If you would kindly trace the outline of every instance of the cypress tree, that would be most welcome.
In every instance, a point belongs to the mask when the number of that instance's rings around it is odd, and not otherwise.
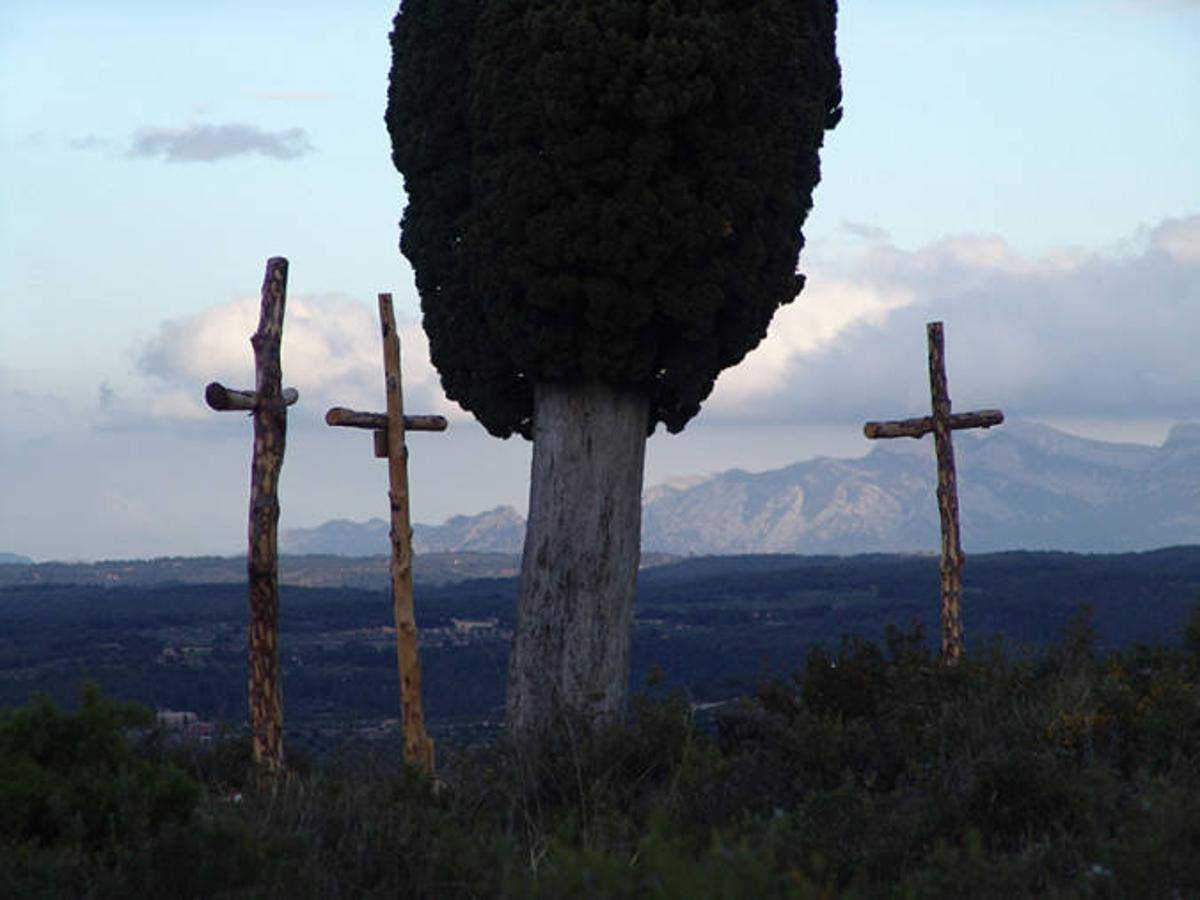
[[[762,340],[776,308],[796,297],[804,282],[795,269],[819,171],[818,148],[841,115],[840,69],[835,50],[836,0],[404,0],[391,34],[393,54],[386,121],[409,201],[401,223],[401,249],[414,266],[431,353],[446,392],[498,437],[521,434],[535,441],[530,510],[509,689],[509,723],[519,730],[541,723],[563,704],[598,713],[619,712],[625,700],[645,437],[660,423],[677,433],[696,415],[722,370],[737,363]]]

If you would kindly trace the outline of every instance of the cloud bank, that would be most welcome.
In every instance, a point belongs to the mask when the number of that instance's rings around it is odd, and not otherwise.
[[[1037,257],[1022,255],[998,237],[960,235],[910,252],[876,236],[854,261],[826,270],[809,271],[808,285],[795,302],[778,311],[766,340],[741,363],[723,373],[702,414],[710,420],[806,424],[917,416],[928,410],[925,322],[944,321],[951,396],[957,409],[1000,407],[1011,417],[1194,418],[1200,401],[1200,355],[1194,347],[1200,328],[1200,215],[1170,220],[1134,235],[1121,249],[1102,252],[1065,249]],[[253,384],[253,359],[248,338],[257,326],[259,298],[249,296],[162,324],[137,355],[147,394],[136,402],[139,413],[160,422],[212,421],[202,401],[203,386],[210,380],[248,389]],[[374,309],[342,295],[289,297],[283,344],[284,383],[301,391],[300,415],[319,419],[329,405],[382,409],[381,352]],[[413,321],[402,324],[406,405],[411,410],[468,418],[441,393],[423,330]],[[116,421],[131,407],[106,386],[99,390],[107,416]]]
[[[779,311],[765,340],[741,365],[723,373],[706,407],[709,416],[809,422],[920,415],[929,405],[925,352],[925,322],[944,320],[950,389],[956,408],[999,407],[1016,415],[1139,417],[1196,415],[1200,366],[1195,337],[1200,333],[1200,215],[1166,221],[1136,234],[1119,252],[1063,250],[1038,257],[1023,256],[999,237],[958,236],[909,252],[885,242],[871,245],[852,264],[830,271],[809,271],[808,285],[795,302]]]
[[[110,425],[131,425],[136,419],[170,425],[214,420],[213,414],[203,403],[204,386],[214,380],[234,389],[254,389],[254,362],[249,337],[257,328],[260,300],[249,295],[184,318],[164,321],[136,354],[136,366],[144,381],[144,394],[131,403],[116,397],[108,386],[101,386],[102,411],[108,415]],[[359,302],[340,295],[301,295],[287,299],[282,344],[283,386],[297,388],[301,399],[290,415],[291,421],[320,424],[327,408],[337,405],[368,411],[385,410],[381,345],[376,311]],[[463,418],[465,414],[443,396],[437,374],[429,360],[427,340],[418,322],[399,322],[406,410]]]
[[[162,157],[168,162],[190,162],[211,161],[251,154],[256,154],[280,160],[291,160],[312,152],[312,146],[305,131],[299,127],[274,132],[266,131],[250,125],[232,123],[220,125],[195,125],[180,129],[158,128],[142,128],[134,134],[128,156],[150,158]]]

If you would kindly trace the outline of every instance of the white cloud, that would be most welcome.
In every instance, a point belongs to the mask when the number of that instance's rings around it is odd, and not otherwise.
[[[998,237],[959,235],[910,252],[881,241],[868,244],[853,263],[809,272],[808,285],[795,302],[778,311],[765,341],[742,364],[723,373],[704,411],[707,418],[810,423],[919,415],[929,406],[924,323],[945,321],[950,389],[956,408],[1000,407],[1013,416],[1090,416],[1150,418],[1195,415],[1200,364],[1194,345],[1200,330],[1200,215],[1161,223],[1114,251],[1064,249],[1038,256],[1025,256]],[[257,325],[259,299],[246,297],[181,319],[163,322],[139,354],[139,369],[148,379],[139,398],[104,396],[110,422],[133,422],[132,409],[159,422],[213,422],[201,396],[208,380],[248,389],[253,386],[253,359],[248,338]],[[337,295],[290,297],[283,340],[284,380],[302,394],[292,419],[319,419],[330,405],[382,410],[382,361],[375,311],[366,305]],[[444,398],[419,324],[402,323],[406,408],[464,420],[469,416]]]
[[[1200,264],[1200,215],[1187,218],[1166,220],[1150,233],[1150,242],[1153,247],[1167,254],[1177,261],[1184,264]]]
[[[885,242],[891,239],[887,230],[872,224],[846,220],[841,223],[841,230],[852,237],[869,242]]]
[[[920,414],[928,405],[924,323],[935,320],[945,321],[950,389],[956,408],[1000,407],[1019,415],[1170,416],[1195,412],[1200,371],[1194,336],[1200,332],[1200,215],[1162,222],[1119,251],[1061,250],[1036,257],[1024,256],[998,237],[957,236],[911,252],[880,243],[866,248],[853,264],[836,270],[809,272],[808,285],[796,302],[778,313],[766,340],[739,366],[723,374],[707,407],[713,416],[830,421]]]
[[[810,280],[809,285],[794,302],[782,308],[774,317],[767,338],[742,364],[722,373],[717,390],[709,404],[716,410],[727,410],[766,394],[776,394],[786,387],[796,359],[810,356],[831,345],[848,329],[858,326],[882,325],[889,311],[912,304],[916,299],[906,288],[891,289],[848,279],[831,278],[824,280]]]
[[[283,386],[297,388],[301,396],[291,418],[322,418],[328,406],[339,405],[370,411],[384,410],[382,349],[375,311],[361,303],[339,295],[301,295],[287,299],[282,344]],[[213,414],[203,403],[204,385],[213,380],[231,388],[250,390],[254,385],[254,359],[249,337],[257,328],[260,300],[249,295],[184,318],[164,321],[137,355],[137,368],[146,379],[145,394],[136,404],[143,414],[161,422],[212,421]],[[401,338],[405,404],[409,411],[461,418],[466,415],[443,396],[436,371],[430,363],[427,340],[418,323],[411,321],[398,322]],[[134,407],[125,402],[126,413]]]
[[[169,162],[213,161],[230,157],[256,153],[268,157],[284,160],[294,159],[312,152],[312,147],[306,132],[301,127],[272,132],[247,124],[231,123],[218,125],[192,125],[185,128],[144,128],[137,131],[132,139],[129,155],[135,157],[162,157]]]

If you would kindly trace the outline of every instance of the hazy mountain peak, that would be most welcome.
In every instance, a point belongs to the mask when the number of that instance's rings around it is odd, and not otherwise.
[[[1200,447],[1200,425],[1176,427],[1164,447],[1105,442],[1071,435],[1042,424],[1017,420],[986,430],[956,432],[955,440],[964,546],[971,552],[1008,549],[1123,550],[1200,542],[1200,500],[1195,493],[1200,471],[1179,448]],[[756,552],[841,553],[937,550],[939,525],[935,497],[936,467],[931,440],[899,438],[877,441],[871,453],[860,459],[813,459],[770,472],[726,472],[694,488],[648,498],[643,517],[643,547],[674,553],[745,553]]]
[[[413,524],[413,548],[416,553],[437,553],[463,551],[519,553],[523,544],[525,521],[512,506],[499,506],[491,510],[475,515],[455,515],[440,525]],[[375,518],[359,523],[341,519],[331,520],[312,528],[285,529],[280,537],[280,552],[293,555],[330,554],[344,556],[367,556],[384,555],[391,552],[389,524],[382,519]]]
[[[1034,455],[1063,460],[1069,464],[1089,464],[1129,470],[1140,470],[1152,465],[1158,452],[1158,448],[1142,444],[1103,441],[1067,433],[1043,424],[1016,420],[992,429],[981,437],[1001,443],[1015,442],[1024,446]]]
[[[525,519],[511,506],[503,505],[474,516],[460,515],[449,518],[440,526],[416,524],[413,530],[413,543],[415,552],[422,553],[468,551],[487,552],[520,553],[524,543]]]
[[[668,477],[658,484],[646,489],[643,494],[643,504],[648,503],[672,493],[690,489],[695,487],[718,476],[718,473],[710,473]]]
[[[1173,426],[1170,430],[1167,438],[1163,445],[1163,448],[1200,445],[1200,423],[1181,423]]]
[[[472,525],[483,522],[494,523],[519,523],[523,526],[525,519],[519,515],[515,508],[509,505],[500,505],[490,510],[474,515],[461,514],[450,517],[440,526],[424,526],[428,527],[440,527]]]

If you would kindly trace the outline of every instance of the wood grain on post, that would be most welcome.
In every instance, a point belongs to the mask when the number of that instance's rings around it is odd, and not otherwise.
[[[219,411],[253,411],[259,406],[256,392],[231,389],[224,386],[217,382],[212,382],[206,386],[205,397],[206,401],[210,408]],[[293,388],[287,388],[282,390],[280,398],[284,406],[294,405],[298,400],[298,392]]]
[[[327,425],[370,429],[373,433],[375,457],[387,459],[389,464],[389,499],[392,553],[390,570],[397,643],[397,659],[401,693],[405,760],[433,775],[433,744],[426,731],[423,714],[419,649],[414,612],[412,574],[412,530],[410,521],[406,437],[408,431],[443,432],[448,424],[444,417],[431,415],[411,416],[404,415],[399,338],[390,294],[380,294],[378,298],[383,342],[387,411],[383,413],[361,412],[341,407],[329,408],[325,417]]]
[[[278,580],[277,529],[279,514],[278,485],[286,441],[287,406],[298,402],[297,390],[281,388],[281,346],[288,264],[285,258],[270,258],[267,263],[262,292],[258,330],[250,337],[255,356],[256,384],[254,391],[233,390],[213,381],[204,390],[208,406],[219,411],[240,410],[252,412],[254,431],[247,562],[249,595],[248,672],[249,720],[253,759],[264,772],[278,775],[283,769],[281,686],[278,653]]]
[[[360,412],[342,407],[333,407],[327,411],[325,418],[326,423],[331,426],[355,427],[374,430],[387,431],[388,414]],[[447,430],[448,422],[443,416],[433,415],[403,415],[404,431],[441,432]]]
[[[885,422],[866,422],[863,428],[864,435],[869,439],[903,437],[920,438],[934,430],[934,421],[932,416]],[[948,421],[950,430],[959,430],[973,428],[989,428],[1003,423],[1004,419],[1002,411],[993,409],[974,412],[951,414]]]
[[[929,373],[933,411],[932,419],[938,475],[937,497],[941,524],[941,640],[944,664],[956,665],[962,657],[964,639],[961,615],[962,574],[965,562],[960,541],[956,473],[953,445],[950,435],[951,404],[945,371],[943,329],[941,322],[927,323]]]
[[[331,426],[356,427],[374,430],[374,457],[384,459],[389,458],[389,442],[387,432],[388,414],[361,412],[341,407],[333,407],[326,412],[325,422]],[[448,422],[444,417],[435,415],[402,416],[404,431],[443,432],[448,428]]]
[[[263,283],[259,327],[251,339],[256,365],[255,405],[253,410],[254,444],[251,484],[248,568],[250,617],[248,647],[249,656],[248,679],[252,750],[255,761],[268,772],[277,773],[283,770],[281,683],[278,650],[278,577],[277,528],[279,516],[278,483],[285,449],[287,416],[282,384],[280,355],[288,266],[286,258],[270,258]]]
[[[419,650],[413,602],[411,525],[410,521],[406,447],[399,342],[391,295],[385,293],[378,296],[384,351],[387,409],[384,427],[388,451],[392,557],[390,568],[397,641],[397,657],[400,679],[405,760],[433,774],[433,743],[426,731],[423,715]]]
[[[955,430],[992,427],[1003,423],[1004,416],[1001,410],[989,409],[963,413],[952,413],[945,369],[942,322],[927,323],[928,350],[932,411],[931,416],[883,422],[866,422],[863,428],[864,435],[871,439],[905,437],[918,438],[930,433],[934,435],[938,477],[937,491],[941,536],[941,639],[943,664],[954,666],[961,658],[965,649],[961,613],[962,577],[965,560],[960,541],[956,471],[951,433]]]

